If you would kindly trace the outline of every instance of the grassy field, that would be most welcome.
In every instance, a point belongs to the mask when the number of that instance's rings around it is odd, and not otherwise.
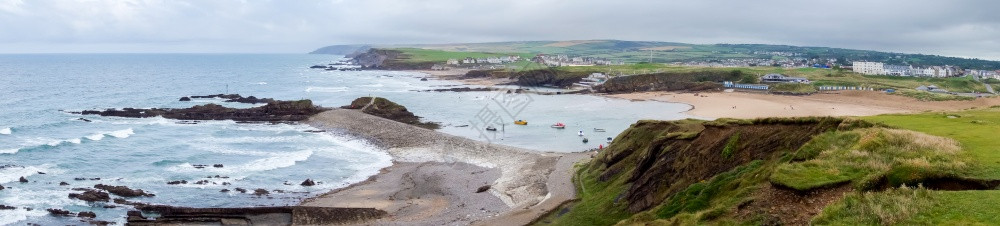
[[[454,59],[461,60],[468,57],[475,58],[497,57],[515,55],[519,55],[523,58],[527,56],[529,60],[532,55],[528,55],[515,53],[499,53],[477,52],[461,52],[411,48],[397,48],[399,49],[394,49],[402,52],[407,57],[402,61],[407,62],[437,62],[444,63],[449,59]]]
[[[937,136],[951,138],[961,143],[964,153],[980,165],[969,177],[984,179],[1000,179],[1000,139],[997,139],[1000,131],[1000,107],[994,106],[982,109],[948,113],[898,114],[865,117],[866,120],[883,123],[898,128],[917,131]]]

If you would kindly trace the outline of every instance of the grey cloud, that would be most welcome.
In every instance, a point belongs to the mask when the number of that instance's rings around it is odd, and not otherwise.
[[[401,0],[264,1],[247,0],[187,1],[130,0],[119,1],[0,0],[0,52],[305,52],[324,45],[363,43],[385,44],[398,43],[440,43],[538,40],[613,39],[686,42],[703,44],[720,43],[755,43],[821,46],[972,57],[1000,60],[1000,16],[996,12],[1000,2],[983,0],[937,1],[920,0],[910,1],[802,1],[780,0],[739,1],[713,0],[691,1],[586,0],[484,1],[440,0],[415,1]]]

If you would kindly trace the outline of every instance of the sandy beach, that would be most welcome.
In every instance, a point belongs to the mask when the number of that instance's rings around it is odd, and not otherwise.
[[[967,109],[975,107],[987,107],[1000,104],[1000,98],[982,98],[970,101],[921,101],[908,97],[868,91],[841,91],[837,92],[821,93],[805,96],[792,96],[737,92],[680,93],[674,92],[648,92],[606,95],[604,96],[641,101],[659,101],[690,104],[693,108],[687,114],[701,117],[714,118],[746,118],[779,117],[828,116],[865,116],[894,113],[911,113],[929,111],[942,111]]]
[[[515,80],[503,78],[504,79],[492,78],[462,78],[465,74],[472,70],[469,69],[452,69],[448,70],[414,70],[417,72],[424,73],[436,78],[444,80],[451,80],[462,83],[467,85],[492,86],[510,83],[515,81]]]
[[[353,110],[336,109],[319,114],[307,121],[311,125],[336,133],[344,133],[369,140],[373,144],[388,151],[394,159],[395,164],[363,182],[303,201],[302,206],[343,207],[370,207],[388,211],[390,216],[371,223],[382,225],[414,224],[423,225],[465,225],[488,220],[509,219],[525,224],[548,211],[564,201],[574,197],[570,176],[552,172],[570,172],[573,162],[589,157],[589,153],[564,154],[544,153],[482,142],[445,134],[369,115]],[[476,191],[488,184],[490,189],[480,193]],[[518,209],[520,214],[509,214]]]

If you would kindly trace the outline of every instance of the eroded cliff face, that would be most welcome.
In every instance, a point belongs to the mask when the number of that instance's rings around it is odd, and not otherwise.
[[[650,91],[676,91],[683,90],[687,91],[718,90],[722,88],[721,82],[726,81],[738,81],[744,74],[740,71],[703,71],[701,72],[673,72],[635,75],[613,78],[595,88],[597,92],[616,93],[641,92]]]
[[[621,198],[626,201],[628,211],[634,213],[644,211],[661,204],[668,197],[696,183],[754,161],[777,158],[783,153],[795,151],[817,134],[840,127],[844,119],[834,118],[803,118],[801,119],[766,119],[725,122],[669,121],[639,121],[620,135],[609,148],[599,154],[585,169],[586,173],[598,173],[600,181],[614,181],[623,177],[627,186]]]
[[[352,63],[362,66],[363,68],[389,70],[429,70],[436,62],[418,62],[406,61],[410,57],[397,50],[387,49],[370,49],[366,52],[352,56]]]

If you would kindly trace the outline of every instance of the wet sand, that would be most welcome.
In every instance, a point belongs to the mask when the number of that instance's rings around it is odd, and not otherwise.
[[[302,206],[345,207],[371,207],[388,211],[390,216],[371,223],[382,225],[411,224],[428,225],[467,225],[476,222],[528,222],[573,197],[575,189],[570,181],[573,162],[590,156],[584,153],[568,154],[545,153],[482,142],[454,136],[368,115],[354,110],[337,109],[318,114],[307,121],[310,125],[336,133],[343,133],[369,140],[375,145],[388,151],[396,163],[363,182],[303,201]],[[490,185],[490,189],[479,194],[475,191],[484,185]]]
[[[700,93],[651,92],[605,95],[611,97],[642,101],[659,101],[690,104],[693,108],[687,113],[695,116],[713,118],[747,118],[780,117],[827,116],[866,116],[895,113],[912,113],[928,111],[941,111],[960,110],[976,107],[987,107],[1000,104],[1000,98],[982,98],[970,101],[921,101],[908,97],[869,91],[842,91],[838,92],[827,92],[804,96],[791,96],[736,92],[728,93],[722,92]]]

